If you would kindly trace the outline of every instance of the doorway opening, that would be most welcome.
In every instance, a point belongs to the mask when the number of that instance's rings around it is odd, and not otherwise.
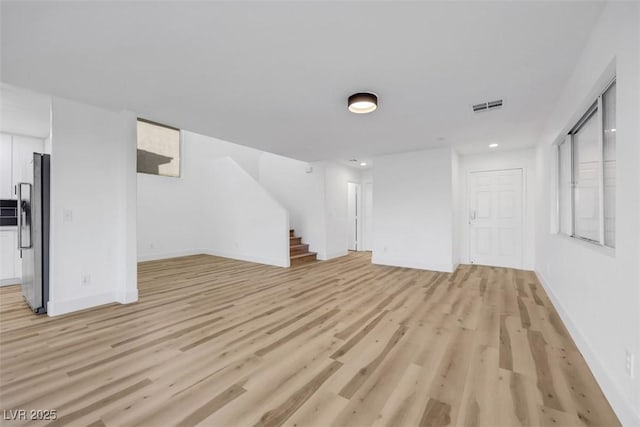
[[[360,204],[360,184],[351,182],[347,182],[347,224],[348,250],[356,251],[360,250],[361,225],[360,216],[361,207]]]

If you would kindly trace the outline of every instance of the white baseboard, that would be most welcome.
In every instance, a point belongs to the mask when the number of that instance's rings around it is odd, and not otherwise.
[[[132,303],[138,301],[138,289],[131,291],[112,291],[95,294],[82,297],[65,299],[52,301],[50,300],[47,305],[47,314],[50,316],[57,316],[96,307],[102,305],[116,302],[122,304]]]
[[[287,256],[280,259],[270,258],[258,256],[242,254],[224,251],[219,251],[210,249],[200,253],[216,256],[238,260],[281,267],[289,267],[290,261],[287,251]]]
[[[207,253],[207,250],[203,249],[190,249],[186,250],[176,251],[170,252],[154,253],[142,254],[138,254],[137,261],[140,262],[159,260],[187,256],[202,254]]]
[[[640,414],[634,408],[633,402],[630,402],[625,394],[620,391],[616,383],[611,380],[604,365],[592,349],[587,340],[560,302],[549,283],[541,272],[535,270],[535,273],[551,300],[555,308],[569,332],[592,372],[595,378],[619,419],[623,426],[640,426]]]
[[[323,258],[320,258],[318,255],[318,259],[323,260],[328,260],[348,255],[348,251],[346,250],[342,251],[341,251],[330,253],[326,253]]]
[[[4,279],[0,280],[0,287],[5,286],[17,285],[21,283],[21,279],[19,278],[11,278],[9,279]]]
[[[47,314],[50,316],[56,316],[94,307],[110,303],[116,302],[114,292],[110,291],[76,298],[62,299],[61,300],[49,301],[47,305]]]
[[[446,264],[439,264],[427,263],[420,261],[414,261],[406,259],[376,256],[375,253],[372,257],[372,262],[373,264],[416,269],[451,273],[455,270],[452,264],[444,265]]]
[[[135,302],[138,300],[138,291],[136,288],[135,290],[123,291],[116,291],[115,300],[120,303],[123,304],[127,304]]]
[[[289,257],[284,257],[280,260],[272,258],[256,256],[217,250],[213,249],[187,249],[189,250],[151,254],[138,255],[137,261],[140,262],[160,260],[179,257],[203,254],[256,263],[284,267],[289,267]]]

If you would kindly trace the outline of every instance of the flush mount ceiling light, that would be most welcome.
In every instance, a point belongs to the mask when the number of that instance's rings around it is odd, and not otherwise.
[[[351,95],[348,99],[348,108],[352,113],[361,114],[369,113],[375,111],[377,108],[377,96],[372,93],[364,93],[358,93]]]
[[[492,143],[488,145],[488,147],[493,148],[499,147],[498,146],[498,144],[496,143]]]
[[[365,166],[368,164],[366,162],[362,162],[361,161],[360,166]]]

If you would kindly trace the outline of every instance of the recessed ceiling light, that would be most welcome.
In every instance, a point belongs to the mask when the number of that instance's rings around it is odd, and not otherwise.
[[[361,114],[369,113],[375,111],[377,108],[377,96],[372,93],[358,93],[351,95],[348,99],[348,108],[352,113]]]
[[[498,144],[496,143],[492,143],[488,145],[491,149],[492,148],[498,147]]]
[[[361,161],[360,166],[365,166],[368,164],[366,162],[362,162]]]
[[[611,132],[616,132],[617,130],[618,129],[615,128],[611,129]]]

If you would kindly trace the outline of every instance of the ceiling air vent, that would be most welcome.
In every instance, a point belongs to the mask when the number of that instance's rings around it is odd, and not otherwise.
[[[473,105],[473,110],[474,112],[478,112],[485,111],[487,108],[487,103],[480,103],[482,104],[477,104]]]
[[[475,113],[501,108],[503,104],[503,100],[501,98],[500,100],[496,100],[482,103],[473,105],[472,108]]]
[[[487,103],[488,109],[493,109],[497,108],[502,107],[503,103],[503,100],[494,100],[496,101],[491,101]]]

